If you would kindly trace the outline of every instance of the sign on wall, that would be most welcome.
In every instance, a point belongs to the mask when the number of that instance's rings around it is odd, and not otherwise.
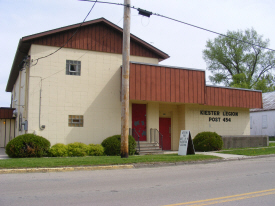
[[[209,122],[231,122],[232,120],[231,116],[232,117],[238,117],[239,115],[239,113],[238,112],[234,112],[222,111],[224,112],[216,111],[200,110],[200,115],[205,115],[209,116]]]
[[[178,153],[178,155],[186,155],[195,154],[195,151],[193,143],[191,136],[190,130],[181,130],[180,137]]]

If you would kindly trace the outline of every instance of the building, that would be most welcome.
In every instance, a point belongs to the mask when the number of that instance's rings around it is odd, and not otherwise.
[[[15,137],[15,117],[14,110],[15,109],[11,108],[0,107],[0,147],[5,147],[8,142]]]
[[[263,108],[251,109],[250,110],[250,131],[251,135],[262,135],[275,136],[275,92],[267,92],[269,93],[264,93],[262,94],[263,102]]]
[[[79,24],[69,26],[24,37],[20,40],[7,85],[6,91],[12,93],[12,108],[16,108],[15,136],[25,133],[34,133],[42,136],[50,140],[51,144],[78,142],[99,144],[107,137],[121,132],[121,104],[120,99],[122,52],[122,29],[103,18],[86,22],[79,28]],[[185,68],[159,65],[160,61],[169,58],[167,54],[149,44],[135,36],[131,34],[130,59],[130,112],[129,117],[132,130],[134,136],[139,136],[140,141],[154,142],[159,140],[159,136],[163,136],[163,150],[178,150],[180,130],[190,130],[193,137],[200,131],[215,131],[222,135],[249,135],[249,108],[262,108],[262,93],[257,91],[210,86],[205,85],[205,71]],[[77,28],[79,29],[75,36],[61,49],[58,49],[70,38]]]

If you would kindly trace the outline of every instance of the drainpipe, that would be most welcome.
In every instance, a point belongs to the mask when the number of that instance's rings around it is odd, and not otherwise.
[[[42,89],[42,78],[41,80],[40,94],[39,105],[39,126],[40,130],[44,130],[45,129],[45,125],[41,125],[40,121],[41,123],[41,101],[42,95],[41,97]]]
[[[40,78],[40,87],[39,102],[39,128],[40,130],[44,130],[45,129],[45,125],[41,125],[41,106],[42,92],[42,77],[38,76],[30,76],[28,77],[33,77]]]

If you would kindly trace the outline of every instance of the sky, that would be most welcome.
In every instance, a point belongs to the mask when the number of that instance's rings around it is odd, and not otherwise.
[[[244,30],[254,28],[265,39],[269,39],[270,43],[269,48],[275,49],[275,0],[131,0],[132,6],[146,10],[214,31],[220,33],[224,34],[228,31]],[[22,37],[82,22],[92,7],[94,3],[90,2],[73,0],[0,0],[0,61],[3,63],[0,67],[0,107],[10,107],[11,94],[5,91],[11,68],[19,41]],[[207,66],[203,58],[202,52],[205,48],[206,40],[214,40],[218,35],[176,22],[154,15],[149,18],[139,15],[137,10],[131,10],[131,33],[154,46],[167,54],[171,57],[159,64],[204,70],[206,70],[206,77],[210,74],[207,70]],[[109,4],[97,3],[86,20],[87,21],[103,17],[117,25],[123,28],[123,7]],[[116,3],[123,3],[123,0],[105,0]],[[207,78],[207,84],[211,84]]]

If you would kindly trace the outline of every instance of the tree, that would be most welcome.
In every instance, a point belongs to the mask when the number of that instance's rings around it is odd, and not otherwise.
[[[269,39],[263,40],[262,36],[257,34],[257,33],[253,28],[243,31],[228,31],[226,35],[229,37],[221,36],[217,37],[212,41],[208,40],[206,44],[206,48],[203,52],[203,57],[207,64],[207,69],[213,74],[209,77],[211,82],[216,83],[222,83],[226,86],[239,88],[243,88],[261,90],[264,92],[273,91],[275,90],[275,79],[272,73],[275,67],[275,52],[262,48],[264,47],[268,47],[269,43]],[[245,43],[241,41],[249,42],[250,44]]]

